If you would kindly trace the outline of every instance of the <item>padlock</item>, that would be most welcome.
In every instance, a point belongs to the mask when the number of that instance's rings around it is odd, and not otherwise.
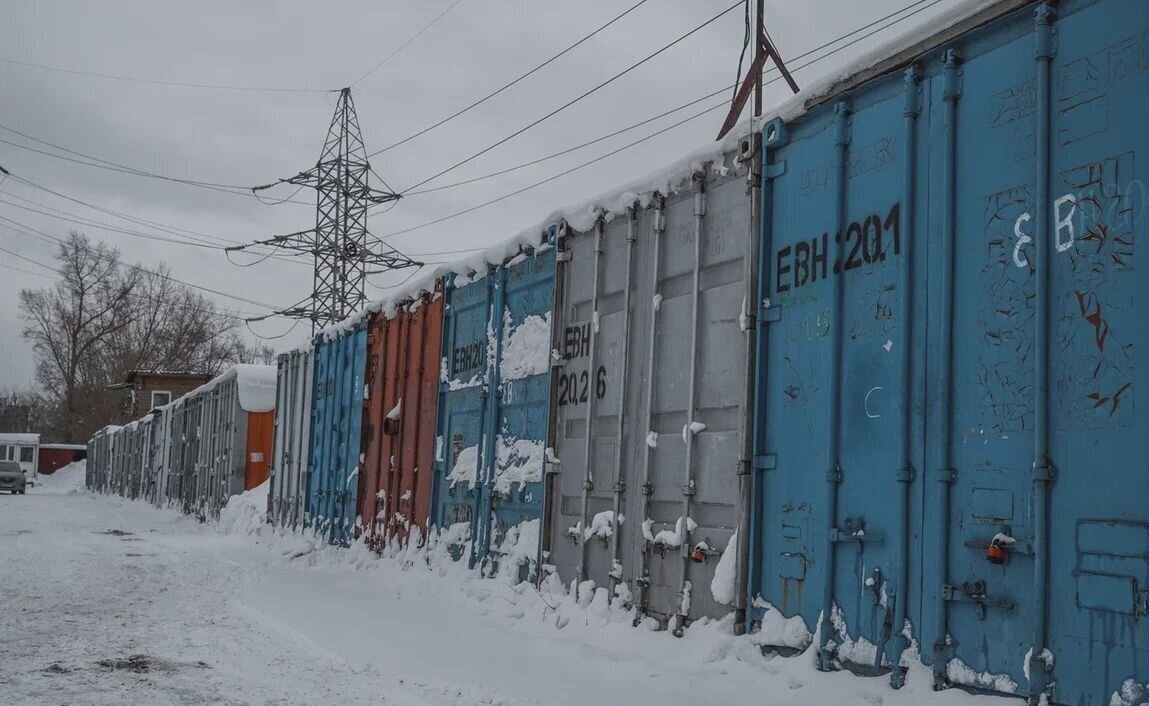
[[[1004,564],[1007,558],[1007,552],[1000,542],[995,538],[987,548],[986,557],[989,562],[996,565]]]

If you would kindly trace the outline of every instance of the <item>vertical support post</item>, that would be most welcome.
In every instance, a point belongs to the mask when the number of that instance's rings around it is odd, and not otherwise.
[[[914,314],[914,298],[912,294],[914,279],[914,227],[915,223],[917,122],[921,111],[920,87],[921,69],[915,64],[904,71],[904,122],[903,191],[899,217],[902,223],[903,255],[898,284],[900,295],[900,388],[899,413],[901,424],[901,435],[895,477],[899,485],[896,561],[897,575],[891,624],[892,642],[886,655],[891,668],[890,681],[893,688],[900,688],[905,684],[906,668],[900,664],[902,652],[910,645],[904,633],[907,611],[910,559],[910,529],[909,525],[911,488],[916,476],[912,458],[913,408],[912,390]],[[878,650],[876,658],[880,665],[882,650]]]
[[[673,634],[677,637],[683,636],[689,606],[689,597],[692,588],[689,576],[689,568],[692,540],[690,527],[692,502],[696,489],[693,471],[694,429],[697,399],[698,328],[701,291],[701,274],[703,251],[704,224],[706,212],[705,172],[697,172],[692,175],[694,194],[694,237],[695,251],[693,273],[691,325],[688,374],[688,397],[683,435],[685,443],[683,484],[682,488],[681,543],[679,548],[681,557],[679,602],[676,611]]]
[[[939,393],[939,406],[943,427],[940,436],[940,464],[937,471],[939,489],[935,554],[937,573],[934,583],[935,593],[935,622],[932,669],[935,691],[946,687],[948,615],[943,588],[948,582],[951,487],[957,475],[953,462],[953,339],[954,327],[956,238],[957,102],[961,94],[959,65],[961,57],[957,50],[949,49],[944,56],[943,97],[943,129],[944,133],[941,235],[939,244],[943,262],[941,285],[942,290],[941,383]]]
[[[635,204],[627,208],[626,263],[626,273],[624,281],[622,346],[618,386],[619,398],[616,426],[616,447],[614,477],[614,504],[612,520],[611,547],[612,565],[609,572],[610,582],[609,600],[613,599],[616,587],[621,580],[621,557],[620,516],[627,487],[623,459],[625,443],[628,390],[628,376],[630,361],[630,333],[632,317],[632,277],[636,235],[637,212]],[[597,391],[597,367],[592,367],[590,374],[591,388]]]
[[[665,229],[665,196],[656,193],[653,197],[654,206],[652,226],[653,238],[651,259],[652,285],[652,303],[647,344],[648,355],[645,368],[647,376],[644,386],[645,396],[644,405],[647,433],[653,434],[654,403],[653,398],[659,322],[661,244]],[[634,623],[636,627],[646,611],[649,582],[649,563],[652,547],[649,541],[644,541],[639,575],[635,577],[636,595],[635,605],[637,609]],[[651,479],[651,446],[648,442],[643,444],[642,479],[640,490],[642,497],[640,523],[649,517],[650,500],[653,493]]]
[[[1055,53],[1053,24],[1056,12],[1047,1],[1035,9],[1035,57],[1037,64],[1037,123],[1035,232],[1036,236],[1035,349],[1035,418],[1033,480],[1034,541],[1033,644],[1029,656],[1029,702],[1037,705],[1048,683],[1047,662],[1042,658],[1046,647],[1049,545],[1048,538],[1048,521],[1050,484],[1054,476],[1054,465],[1049,454],[1049,411],[1050,373],[1049,369],[1051,288],[1052,265],[1051,248],[1055,234],[1050,228],[1050,210],[1052,203],[1050,191],[1052,115],[1051,70]]]
[[[544,241],[552,244],[555,249],[555,269],[552,299],[552,314],[549,387],[547,414],[547,438],[544,456],[544,483],[542,535],[536,562],[540,569],[536,575],[536,586],[540,588],[545,576],[542,568],[547,562],[543,561],[544,552],[550,551],[556,538],[553,525],[558,516],[556,509],[560,490],[558,486],[562,460],[553,457],[559,433],[558,387],[564,360],[560,354],[563,328],[560,324],[569,321],[565,308],[566,264],[569,260],[569,251],[564,249],[567,227],[564,222],[555,226],[551,226]]]
[[[490,341],[488,345],[488,353],[483,420],[481,428],[483,451],[480,457],[477,479],[479,516],[475,518],[479,528],[477,549],[480,566],[484,565],[489,558],[494,510],[494,490],[499,411],[501,403],[500,381],[500,362],[502,357],[505,299],[505,292],[507,281],[507,269],[503,264],[489,268],[488,278],[491,282],[490,308],[488,322]]]
[[[759,227],[762,167],[760,133],[754,131],[748,136],[740,158],[747,167],[746,185],[748,218],[745,254],[743,260],[743,304],[741,324],[744,336],[745,370],[746,385],[739,418],[740,452],[738,467],[739,503],[736,531],[739,544],[737,548],[734,603],[735,617],[733,629],[735,634],[745,633],[748,600],[745,588],[748,584],[750,555],[749,550],[752,489],[752,467],[754,443],[755,386],[751,383],[754,379],[757,360],[758,294]]]
[[[592,319],[590,327],[588,377],[591,392],[588,396],[584,419],[584,473],[581,512],[580,534],[577,539],[579,546],[578,580],[580,584],[587,579],[587,545],[586,532],[589,527],[590,494],[594,487],[594,474],[592,455],[594,450],[593,431],[596,396],[593,392],[594,388],[594,371],[597,365],[597,350],[599,318],[599,300],[601,269],[601,263],[603,252],[603,234],[605,223],[601,213],[595,223],[594,254],[591,307]]]
[[[400,444],[407,438],[413,439],[412,452],[411,493],[407,517],[413,517],[415,510],[421,503],[419,474],[427,471],[419,468],[419,459],[423,422],[423,393],[425,385],[425,366],[429,321],[428,308],[431,304],[431,296],[423,293],[419,300],[420,307],[418,311],[410,315],[414,324],[414,317],[420,317],[418,343],[416,347],[415,371],[416,377],[416,396],[414,400],[403,400],[400,415]],[[414,428],[410,435],[404,434],[404,426],[403,418],[404,414],[412,416]],[[404,536],[404,544],[410,543],[410,528]],[[412,363],[409,359],[406,367],[411,368]],[[426,526],[418,531],[424,533]]]
[[[819,644],[818,668],[821,672],[834,670],[835,653],[830,648],[831,618],[834,607],[835,563],[835,547],[834,535],[837,525],[837,504],[840,485],[842,481],[841,454],[841,408],[842,361],[845,342],[843,327],[844,299],[844,277],[838,276],[833,278],[833,299],[831,323],[832,339],[832,354],[829,387],[829,466],[826,473],[825,537],[823,603]],[[836,193],[834,228],[835,238],[835,270],[844,262],[845,232],[847,218],[848,162],[850,139],[850,105],[844,100],[835,105]]]

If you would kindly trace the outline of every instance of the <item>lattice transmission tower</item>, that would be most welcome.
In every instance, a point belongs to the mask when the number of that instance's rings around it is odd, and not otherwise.
[[[262,245],[314,256],[313,292],[299,304],[274,313],[288,317],[311,320],[312,330],[342,320],[366,304],[365,284],[369,266],[372,274],[422,265],[372,235],[367,228],[368,207],[400,199],[399,193],[371,188],[368,175],[375,174],[369,163],[350,89],[342,88],[319,160],[315,166],[292,177],[252,189],[257,192],[283,183],[312,188],[317,192],[316,223],[314,228],[228,248],[234,251]]]

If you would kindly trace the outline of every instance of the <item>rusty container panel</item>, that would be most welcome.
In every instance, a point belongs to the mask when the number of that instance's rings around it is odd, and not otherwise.
[[[246,459],[244,489],[250,490],[260,485],[268,479],[274,424],[274,412],[250,412],[247,419]]]
[[[374,314],[369,325],[367,363],[368,397],[365,410],[364,437],[365,462],[360,478],[359,511],[362,532],[373,547],[380,548],[391,542],[405,543],[410,535],[419,540],[425,532],[429,518],[434,470],[435,420],[438,392],[443,306],[441,286],[437,285],[434,293],[427,293],[401,307],[390,316],[385,313]]]

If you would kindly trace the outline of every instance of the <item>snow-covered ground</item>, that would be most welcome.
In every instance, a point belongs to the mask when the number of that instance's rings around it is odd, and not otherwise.
[[[925,670],[912,669],[906,689],[891,692],[885,679],[816,673],[811,656],[764,658],[751,639],[731,637],[728,624],[694,625],[683,639],[630,626],[630,619],[596,600],[584,609],[560,593],[478,578],[433,556],[378,558],[364,551],[330,549],[301,538],[274,534],[257,523],[258,493],[228,508],[219,528],[139,503],[84,492],[81,467],[59,471],[23,496],[0,496],[0,702],[23,705],[186,704],[354,704],[542,706],[768,704],[859,706],[927,704],[998,705],[1000,700],[929,691]]]

